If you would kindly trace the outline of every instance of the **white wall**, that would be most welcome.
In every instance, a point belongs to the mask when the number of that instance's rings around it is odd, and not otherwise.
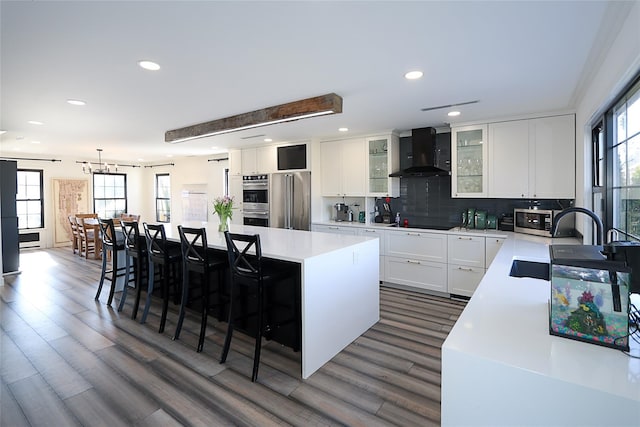
[[[172,220],[179,222],[182,216],[181,193],[184,184],[207,184],[209,202],[223,194],[223,176],[224,170],[228,165],[228,160],[208,162],[209,157],[190,157],[170,160],[176,166],[146,167],[136,168],[124,167],[119,168],[118,173],[127,173],[127,192],[128,204],[127,211],[141,215],[140,221],[155,223],[155,174],[160,173],[169,173],[171,178],[172,214]],[[53,179],[84,179],[88,180],[89,198],[89,212],[93,211],[92,199],[93,200],[91,175],[83,174],[81,165],[76,163],[76,160],[86,160],[66,157],[54,157],[62,162],[18,160],[18,169],[43,169],[43,185],[45,212],[45,227],[43,231],[43,242],[45,247],[54,247],[54,233],[55,219],[53,193]],[[110,160],[103,159],[111,164]],[[209,219],[213,218],[210,214]]]
[[[181,223],[183,219],[182,198],[182,191],[186,185],[202,184],[207,186],[208,202],[208,221],[217,221],[212,205],[214,198],[224,195],[224,169],[229,167],[229,160],[209,161],[215,157],[189,157],[172,159],[173,166],[146,168],[150,172],[146,179],[145,187],[154,189],[155,181],[155,175],[161,173],[169,173],[171,182],[171,223]],[[150,214],[151,222],[155,221],[155,213],[154,200],[152,196],[150,206],[146,207]]]
[[[622,90],[640,70],[640,2],[636,1],[628,3],[630,9],[625,22],[609,48],[604,58],[598,62],[599,67],[594,71],[592,80],[586,86],[584,92],[578,100],[576,110],[576,206],[591,207],[591,128],[597,118],[607,109]],[[583,220],[577,219],[577,227],[585,236],[585,241],[591,242],[591,229],[590,220],[585,216],[581,216]]]

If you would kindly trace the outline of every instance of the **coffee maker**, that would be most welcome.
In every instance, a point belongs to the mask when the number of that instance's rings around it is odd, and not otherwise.
[[[335,220],[340,222],[349,220],[349,206],[344,203],[336,203],[334,206],[336,212],[335,219]]]

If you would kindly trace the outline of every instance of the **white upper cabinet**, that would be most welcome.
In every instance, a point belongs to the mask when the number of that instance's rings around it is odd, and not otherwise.
[[[571,199],[575,197],[575,115],[564,115],[488,124],[489,170],[489,197],[500,198]]]
[[[519,198],[528,197],[529,189],[528,174],[530,158],[529,153],[529,127],[528,120],[519,120],[488,124],[489,143],[488,147],[489,161],[489,197],[498,198]]]
[[[389,136],[383,136],[371,137],[366,139],[367,150],[367,195],[374,197],[398,197],[400,190],[400,178],[396,177],[390,179],[389,174],[399,169],[399,138],[394,134]]]
[[[275,172],[277,168],[276,160],[277,156],[277,150],[275,146],[265,146],[259,147],[242,149],[242,172],[244,175],[257,174],[266,174]]]
[[[230,175],[242,175],[242,154],[241,150],[229,150],[228,154],[229,156],[229,163]]]
[[[535,165],[531,166],[529,170],[530,197],[545,199],[561,198],[568,199],[575,199],[575,114],[529,120],[530,140],[533,144],[533,154],[530,149],[530,157],[535,160]]]
[[[367,160],[365,156],[365,139],[352,139],[350,140],[329,141],[320,143],[321,159],[321,179],[322,195],[327,197],[346,196],[365,196],[366,192],[366,174]]]
[[[451,166],[452,170],[452,197],[486,197],[488,193],[487,188],[487,125],[478,125],[452,128]]]

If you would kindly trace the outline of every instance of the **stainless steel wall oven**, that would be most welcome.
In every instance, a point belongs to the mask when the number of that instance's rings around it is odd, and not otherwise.
[[[244,225],[262,226],[269,227],[269,176],[265,174],[261,175],[251,175],[243,176],[243,221]]]

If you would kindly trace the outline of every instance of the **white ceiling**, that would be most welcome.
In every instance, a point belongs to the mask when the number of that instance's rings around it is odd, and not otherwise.
[[[76,156],[80,160],[96,160],[96,148],[104,148],[103,159],[134,162],[166,160],[167,156],[208,155],[235,147],[260,144],[266,136],[276,143],[345,136],[336,129],[346,125],[350,135],[392,130],[405,131],[414,128],[534,113],[572,110],[591,69],[608,44],[629,5],[622,2],[588,1],[438,2],[434,1],[274,2],[155,1],[113,2],[4,2],[0,3],[1,68],[0,109],[1,156],[28,157]],[[164,143],[164,131],[332,92],[343,97],[343,113],[173,144]],[[457,108],[463,113],[453,121],[445,109],[422,113],[421,108],[472,101],[481,102]],[[155,72],[143,70],[136,63],[143,58],[158,62],[162,68]],[[415,68],[425,72],[419,81],[405,81],[404,73]],[[85,100],[88,105],[81,107],[66,104],[69,98]],[[28,120],[42,121],[44,125],[29,125]]]

